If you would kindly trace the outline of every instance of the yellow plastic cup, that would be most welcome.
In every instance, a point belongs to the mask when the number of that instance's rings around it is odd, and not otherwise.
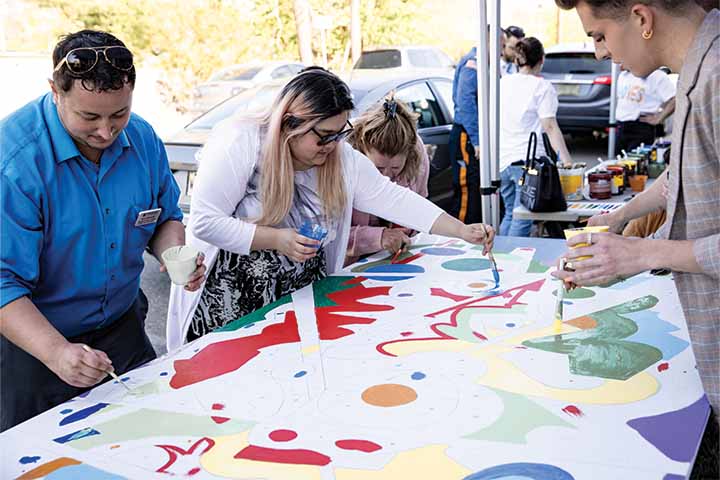
[[[583,234],[587,235],[588,232],[592,233],[609,232],[609,226],[586,226],[586,227],[566,229],[564,231],[565,236],[568,240],[574,236]],[[580,243],[573,247],[572,246],[571,250],[579,247],[585,247],[589,245],[586,243]],[[585,260],[593,257],[591,256],[583,256],[575,259],[576,260]]]

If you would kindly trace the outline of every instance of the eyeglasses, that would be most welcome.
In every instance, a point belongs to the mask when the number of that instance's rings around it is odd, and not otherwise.
[[[520,27],[514,26],[510,26],[504,29],[509,34],[517,38],[524,38],[525,34],[524,30]]]
[[[325,135],[320,134],[314,127],[311,128],[312,132],[316,134],[319,138],[319,141],[317,143],[318,146],[323,146],[328,144],[332,142],[337,142],[341,141],[347,137],[353,131],[353,127],[351,123],[347,120],[347,124],[350,128],[343,130],[339,132]]]
[[[121,46],[105,46],[101,47],[81,47],[70,50],[54,69],[54,72],[59,71],[64,64],[70,73],[76,75],[80,75],[89,72],[98,64],[99,58],[99,54],[102,53],[106,62],[116,69],[125,72],[130,71],[133,67],[133,56],[128,48]]]

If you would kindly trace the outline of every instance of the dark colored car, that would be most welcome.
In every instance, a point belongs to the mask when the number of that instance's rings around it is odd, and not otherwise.
[[[610,101],[612,76],[612,65],[610,60],[596,60],[593,45],[581,44],[570,44],[552,47],[547,50],[544,64],[541,75],[555,85],[558,95],[559,104],[556,118],[563,133],[582,134],[590,134],[594,132],[605,132],[609,124]]]
[[[380,101],[391,91],[395,91],[396,98],[406,103],[418,116],[418,132],[426,146],[431,163],[429,183],[429,199],[445,210],[449,209],[452,197],[452,176],[449,164],[448,141],[452,123],[452,78],[448,76],[390,75],[379,73],[355,75],[347,82],[351,88],[356,108],[351,117],[355,118],[371,106]],[[267,109],[288,79],[264,84],[239,94],[220,104],[189,124],[180,132],[165,143],[170,165],[182,192],[180,203],[184,211],[188,211],[194,176],[197,169],[196,154],[206,141],[214,125],[238,111],[257,111]]]

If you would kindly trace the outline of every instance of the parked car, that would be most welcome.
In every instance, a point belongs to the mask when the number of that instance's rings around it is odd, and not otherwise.
[[[191,111],[198,114],[203,113],[224,100],[257,85],[274,79],[289,78],[293,76],[303,69],[304,65],[298,62],[272,61],[274,62],[255,63],[236,65],[225,68],[213,74],[208,81],[194,88],[193,93],[193,100]]]
[[[454,61],[439,48],[431,46],[397,46],[374,49],[362,52],[361,56],[354,66],[354,71],[375,70],[386,70],[391,69],[396,71],[439,70],[451,75],[454,68]]]
[[[565,44],[548,48],[541,75],[552,83],[557,90],[559,103],[557,114],[557,122],[564,133],[587,134],[595,132],[605,132],[609,124],[610,102],[612,75],[612,65],[610,60],[599,60],[595,58],[594,46],[589,44]]]
[[[452,196],[452,175],[449,162],[448,140],[452,124],[452,77],[439,75],[429,76],[407,74],[399,76],[359,75],[349,81],[356,107],[351,116],[355,118],[371,106],[380,101],[391,91],[395,91],[396,98],[406,103],[418,116],[418,131],[427,148],[431,163],[429,183],[429,199],[445,210],[449,209]],[[180,132],[165,142],[171,168],[182,191],[180,203],[184,211],[188,212],[194,177],[198,167],[196,154],[206,141],[213,126],[220,121],[239,111],[259,111],[267,109],[288,79],[282,79],[269,82],[245,91],[227,100],[193,121]]]

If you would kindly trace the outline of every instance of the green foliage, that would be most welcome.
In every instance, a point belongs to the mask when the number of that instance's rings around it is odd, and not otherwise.
[[[206,80],[213,71],[228,65],[256,60],[299,59],[297,35],[292,0],[117,0],[110,2],[99,0],[36,0],[29,3],[27,25],[35,25],[52,16],[54,21],[44,27],[53,39],[63,34],[85,28],[107,30],[119,37],[133,50],[140,65],[158,67],[162,72],[169,101],[182,105],[189,100],[193,86]],[[422,42],[426,40],[418,29],[426,20],[422,15],[422,0],[361,0],[361,17],[364,47]],[[338,71],[350,67],[349,61],[343,61],[349,54],[350,31],[350,0],[309,0],[315,14],[330,15],[333,27],[327,32],[326,45],[329,67]],[[317,64],[322,64],[320,31],[313,29],[313,50]],[[19,31],[15,42],[32,38],[33,31]]]

